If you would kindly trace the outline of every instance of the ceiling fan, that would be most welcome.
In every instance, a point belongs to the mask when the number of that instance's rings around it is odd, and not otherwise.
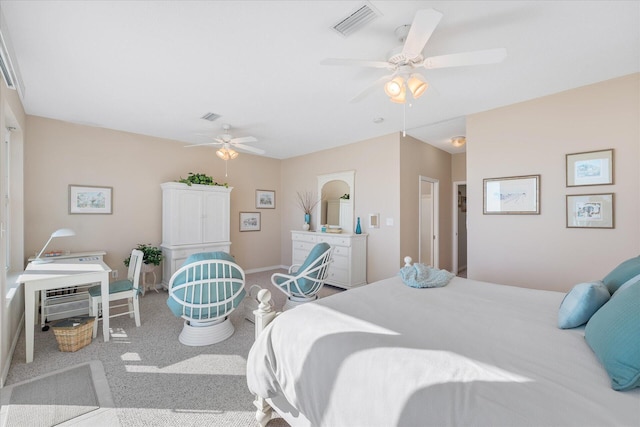
[[[231,126],[227,124],[223,124],[222,129],[223,127],[224,132],[223,134],[212,138],[213,142],[198,144],[193,144],[184,146],[188,148],[211,145],[221,147],[216,152],[217,155],[224,160],[235,159],[239,155],[235,150],[243,151],[256,154],[263,154],[266,152],[261,149],[246,145],[244,144],[258,141],[255,137],[250,136],[234,138],[229,133]]]
[[[384,84],[384,88],[391,101],[398,103],[406,103],[407,90],[416,99],[428,89],[428,84],[423,75],[417,72],[420,68],[429,69],[498,63],[506,59],[506,49],[502,48],[490,49],[428,57],[423,56],[422,51],[444,14],[434,9],[424,9],[417,12],[411,25],[404,25],[397,28],[395,32],[404,44],[392,52],[386,61],[328,58],[320,63],[326,65],[349,65],[387,69],[393,72],[379,79],[359,94],[352,98],[351,102],[359,101],[379,85]]]

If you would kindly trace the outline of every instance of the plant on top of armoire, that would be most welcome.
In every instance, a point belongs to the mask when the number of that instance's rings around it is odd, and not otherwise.
[[[212,178],[212,177],[205,174],[189,172],[187,178],[180,178],[177,182],[186,184],[189,186],[193,185],[191,184],[208,185],[221,186],[228,187],[228,183],[219,183]]]

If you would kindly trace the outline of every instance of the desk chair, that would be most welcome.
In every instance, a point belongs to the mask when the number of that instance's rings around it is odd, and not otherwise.
[[[134,249],[131,254],[128,271],[127,279],[109,283],[109,296],[110,318],[128,314],[135,319],[136,327],[140,326],[140,316],[139,303],[138,299],[140,274],[144,255],[142,251]],[[97,285],[88,289],[90,301],[89,310],[89,315],[97,317],[93,327],[93,338],[97,337],[99,314],[99,306],[102,302],[101,286]],[[127,307],[128,311],[114,314],[114,308]],[[112,301],[121,300],[126,299],[126,303],[115,305],[111,304]]]
[[[289,274],[274,273],[271,278],[272,284],[278,289],[287,295],[287,300],[282,310],[287,310],[300,304],[315,300],[319,297],[317,295],[323,286],[328,272],[328,266],[332,261],[331,257],[332,249],[330,245],[324,242],[315,245],[310,252],[302,265],[293,265],[288,269]]]

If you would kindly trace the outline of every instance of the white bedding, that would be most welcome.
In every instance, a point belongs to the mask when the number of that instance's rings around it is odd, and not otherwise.
[[[269,400],[286,419],[294,424],[322,426],[446,426],[640,426],[640,389],[624,392],[612,391],[608,376],[585,341],[583,329],[563,330],[557,328],[557,313],[564,294],[491,284],[456,277],[444,288],[417,289],[408,287],[395,277],[297,307],[278,316],[257,339],[249,354],[247,376],[249,390]]]

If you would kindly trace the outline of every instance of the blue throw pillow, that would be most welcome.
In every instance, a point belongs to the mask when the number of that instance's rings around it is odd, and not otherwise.
[[[197,253],[190,256],[184,261],[182,267],[200,261],[215,259],[229,261],[235,263],[235,259],[229,254],[225,252],[220,251],[218,252],[211,252]],[[209,293],[204,292],[204,295],[223,295],[225,285],[226,287],[227,295],[235,293],[241,285],[237,283],[226,282],[217,284],[218,289],[216,294],[216,289],[212,288]],[[237,307],[246,295],[244,288],[237,297],[233,301],[231,306],[219,307],[217,313],[210,313],[212,318],[222,316],[233,308]],[[183,315],[183,306],[173,298],[169,297],[167,301],[168,306],[177,318]],[[185,288],[175,291],[175,296],[179,299],[192,303],[196,303],[201,302],[199,296],[200,292],[196,291],[193,298],[185,298]],[[172,287],[184,284],[186,280],[186,275],[183,271],[173,280]],[[199,310],[187,308],[185,314],[190,317],[197,318],[202,317]],[[211,272],[211,277],[217,277],[223,273],[223,266],[219,266],[216,270]],[[239,271],[234,270],[232,274],[232,278],[241,279],[242,277]],[[200,281],[201,277],[199,270],[193,279]],[[205,270],[203,279],[207,279],[209,275],[209,271]],[[203,303],[214,302],[218,302],[205,300]]]
[[[629,390],[640,386],[640,280],[618,293],[590,318],[585,329],[585,339],[604,367],[611,379],[612,389],[620,391]]]
[[[608,289],[610,294],[613,295],[616,290],[623,284],[636,275],[640,274],[640,256],[629,259],[621,263],[617,267],[604,277],[603,282]]]
[[[588,282],[575,285],[562,301],[559,311],[558,318],[558,327],[562,329],[573,328],[583,325],[590,319],[592,315],[610,299],[610,294],[606,287],[601,280],[600,281]]]

